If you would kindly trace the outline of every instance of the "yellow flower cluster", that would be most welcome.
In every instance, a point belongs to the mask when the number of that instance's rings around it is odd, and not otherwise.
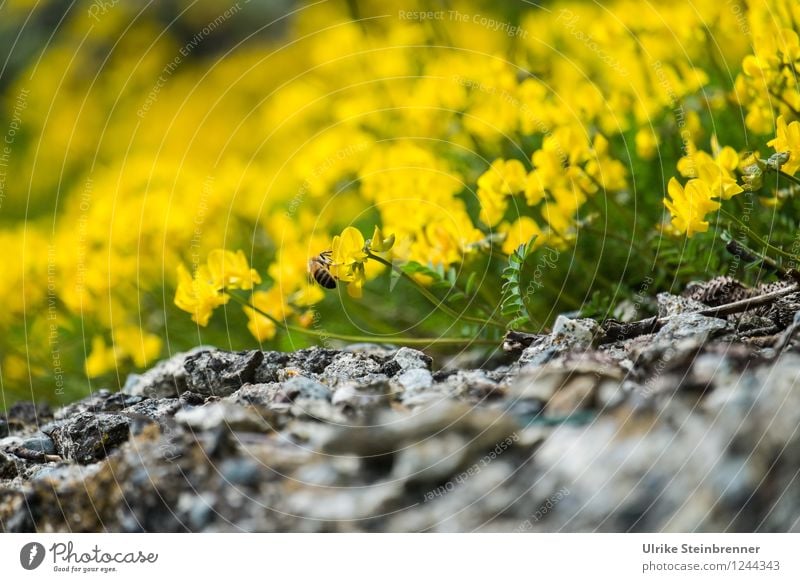
[[[583,206],[608,196],[623,204],[632,197],[633,168],[679,143],[701,143],[702,119],[736,100],[746,108],[749,128],[768,134],[775,111],[786,116],[773,146],[791,154],[785,172],[798,163],[796,67],[798,9],[794,0],[712,1],[647,3],[619,0],[603,4],[563,0],[516,12],[501,5],[453,0],[440,21],[401,17],[427,8],[422,0],[353,3],[339,0],[302,4],[289,18],[279,13],[281,3],[242,3],[221,17],[230,6],[177,0],[182,27],[166,27],[157,10],[143,10],[133,3],[114,3],[100,18],[66,18],[45,49],[9,81],[3,103],[5,127],[14,129],[8,162],[19,179],[0,182],[0,241],[8,257],[0,283],[0,370],[6,385],[24,387],[30,376],[55,384],[57,367],[76,378],[83,370],[91,377],[146,364],[160,355],[163,344],[182,348],[198,341],[198,325],[210,342],[229,339],[210,319],[215,308],[226,305],[235,289],[249,292],[248,328],[259,341],[275,337],[277,321],[309,322],[312,309],[325,309],[324,292],[308,282],[307,259],[331,249],[333,272],[355,296],[387,266],[364,258],[364,233],[377,224],[394,235],[393,260],[444,266],[469,264],[498,231],[506,254],[535,234],[539,244],[567,245],[574,239]],[[737,194],[733,151],[712,145],[710,153],[689,150],[680,168],[690,184],[668,187],[675,229],[701,233],[715,204]],[[734,89],[711,80],[720,63],[743,64]],[[23,19],[47,4],[16,1],[3,17]],[[490,13],[514,26],[500,30],[473,15]],[[253,22],[280,22],[265,34],[251,35]],[[191,41],[167,31],[206,30]],[[373,235],[370,249],[381,253],[382,235]],[[247,256],[218,249],[250,249]]]
[[[613,193],[626,188],[626,170],[624,165],[610,156],[607,139],[598,133],[591,142],[577,127],[561,127],[543,138],[542,148],[532,154],[533,169],[528,173],[521,161],[497,159],[477,181],[478,189],[477,195],[481,205],[480,220],[488,226],[495,226],[503,220],[508,210],[509,200],[513,200],[515,195],[523,194],[526,205],[537,210],[543,221],[547,223],[549,230],[546,238],[541,236],[535,241],[538,246],[549,240],[561,245],[570,239],[577,220],[577,212],[586,200],[601,190]],[[533,217],[522,215],[520,208],[515,208],[516,221],[512,224],[504,222],[497,227],[501,233],[517,233],[507,237],[503,249],[507,254],[519,245],[519,236],[527,236],[526,240],[543,232]]]
[[[736,80],[734,93],[740,102],[747,107],[746,123],[751,130],[763,134],[773,131],[774,113],[797,116],[800,111],[800,92],[798,88],[797,68],[800,63],[800,41],[796,23],[800,22],[800,5],[794,0],[777,0],[768,2],[753,2],[747,24],[754,51],[743,60],[741,73]]]

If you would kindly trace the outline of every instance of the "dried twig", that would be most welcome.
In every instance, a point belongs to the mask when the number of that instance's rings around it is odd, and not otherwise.
[[[717,306],[694,312],[690,312],[682,315],[688,315],[695,314],[710,317],[721,317],[750,310],[757,307],[769,304],[782,297],[800,290],[800,284],[792,283],[783,288],[767,293],[753,297]],[[600,343],[609,343],[624,339],[628,339],[657,331],[665,324],[676,316],[654,317],[628,323],[621,323],[612,320],[603,324],[604,336],[600,339]]]
[[[21,459],[27,460],[38,463],[53,462],[57,462],[62,460],[61,456],[48,454],[41,451],[34,450],[19,446],[11,446],[6,448],[6,452],[7,452]]]
[[[800,290],[800,284],[796,283],[792,283],[783,288],[761,295],[710,308],[696,312],[697,314],[712,317],[718,317],[747,311],[753,308],[771,303],[776,299]],[[661,319],[667,320],[669,317]]]

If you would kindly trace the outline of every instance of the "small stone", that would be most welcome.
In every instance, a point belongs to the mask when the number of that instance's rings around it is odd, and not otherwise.
[[[523,350],[519,360],[519,366],[536,366],[544,364],[556,358],[573,350],[585,350],[589,349],[600,328],[595,320],[585,319],[570,319],[560,314],[554,325],[552,334],[538,338],[535,342]]]
[[[339,386],[334,393],[332,399],[332,404],[345,413],[359,413],[374,409],[381,406],[387,406],[391,397],[390,394],[391,390],[389,386],[386,382],[379,382],[367,386],[363,386],[356,382],[348,382]]]
[[[627,396],[622,384],[619,382],[606,380],[600,383],[596,390],[596,396],[599,408],[608,409],[621,405],[625,400]]]
[[[285,401],[292,402],[299,399],[319,399],[331,401],[332,393],[328,387],[315,380],[301,376],[297,376],[282,383],[281,388],[276,398],[279,401]]]
[[[219,401],[207,404],[203,406],[181,411],[175,414],[175,420],[197,431],[209,431],[219,427],[223,427],[230,431],[269,432],[273,428],[267,420],[252,410],[228,401]]]
[[[42,432],[38,432],[23,439],[20,445],[22,447],[29,450],[40,452],[47,454],[56,454],[56,448],[54,442],[50,437]]]
[[[12,479],[16,477],[18,473],[17,464],[12,458],[0,450],[0,479]]]
[[[153,420],[159,423],[163,423],[177,411],[181,408],[181,402],[176,398],[161,398],[159,399],[147,399],[124,410],[125,413],[131,416],[143,416]]]
[[[658,310],[659,317],[664,317],[677,315],[700,311],[709,308],[705,304],[690,298],[673,295],[669,293],[664,292],[657,294]]]
[[[588,347],[599,330],[597,322],[591,319],[571,319],[559,314],[554,325],[552,334],[554,337],[566,340],[576,346],[584,347]]]
[[[3,438],[9,435],[9,430],[8,423],[4,418],[0,418],[0,438]]]
[[[112,450],[127,440],[129,435],[129,418],[118,414],[94,413],[81,413],[63,422],[61,426],[55,427],[49,435],[53,439],[57,451],[62,457],[83,464],[87,464],[104,458]]]
[[[393,380],[403,387],[404,393],[412,393],[424,391],[433,385],[433,377],[429,370],[422,368],[412,368],[400,374]]]
[[[592,407],[595,390],[595,378],[584,375],[574,377],[553,394],[546,406],[545,411],[548,416],[566,417],[580,411],[588,409]]]
[[[658,332],[653,339],[653,343],[666,342],[672,342],[686,338],[695,338],[701,342],[705,341],[711,336],[730,327],[727,321],[719,318],[705,316],[695,313],[684,313],[671,317]]]
[[[261,383],[247,384],[228,397],[228,399],[239,404],[246,405],[269,406],[278,400],[283,390],[283,385],[275,381],[270,383]]]
[[[186,358],[215,349],[201,346],[185,352],[178,353],[168,359],[161,361],[149,370],[142,374],[129,374],[122,391],[126,394],[153,398],[176,397],[187,390],[185,364]]]
[[[334,382],[341,380],[352,380],[363,379],[366,377],[373,377],[380,373],[380,365],[374,360],[360,353],[341,353],[324,369],[324,377],[328,377]]]
[[[191,391],[202,395],[227,396],[233,393],[246,383],[253,382],[256,370],[262,362],[264,355],[260,350],[237,352],[226,352],[219,350],[209,350],[190,355],[185,359],[184,366],[186,373],[186,388]]]
[[[420,351],[406,347],[400,347],[390,361],[395,363],[398,367],[398,371],[406,371],[412,369],[423,369],[430,370],[432,362],[431,358]]]

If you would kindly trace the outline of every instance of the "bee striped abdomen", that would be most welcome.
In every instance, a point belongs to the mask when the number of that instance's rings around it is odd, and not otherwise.
[[[331,264],[330,255],[330,251],[326,251],[310,259],[308,265],[308,269],[310,274],[319,285],[327,289],[333,289],[337,287],[336,279],[331,273],[328,268]]]

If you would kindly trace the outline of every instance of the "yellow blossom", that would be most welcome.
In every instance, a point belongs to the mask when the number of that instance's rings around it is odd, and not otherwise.
[[[481,220],[489,226],[493,226],[501,220],[507,207],[507,196],[516,194],[525,190],[528,178],[524,165],[518,160],[508,160],[496,159],[491,165],[489,169],[478,178],[478,190],[477,194],[481,207]]]
[[[533,218],[522,216],[512,224],[507,223],[503,223],[498,230],[506,235],[502,245],[502,250],[505,254],[509,255],[521,245],[526,243],[535,236],[537,236],[533,248],[537,248],[545,243],[542,231]]]
[[[638,156],[646,160],[650,160],[654,158],[658,150],[659,141],[652,128],[646,127],[641,129],[636,133],[635,140],[636,151]]]
[[[357,298],[361,296],[361,290],[365,281],[366,277],[364,264],[368,257],[365,247],[365,240],[359,229],[349,226],[343,230],[341,234],[334,237],[331,247],[332,257],[331,273],[340,281],[348,283],[347,290],[350,295]]]
[[[278,330],[274,320],[283,321],[293,313],[291,307],[286,304],[280,289],[274,286],[267,291],[257,291],[253,293],[251,300],[251,306],[245,306],[244,310],[248,318],[248,328],[252,335],[259,341],[266,341],[272,339]]]
[[[227,250],[215,249],[210,252],[207,259],[208,269],[212,281],[221,288],[249,290],[262,281],[255,269],[251,269],[243,251],[239,250],[235,253]]]
[[[115,350],[107,345],[101,336],[95,336],[92,340],[92,349],[84,364],[87,376],[91,378],[98,377],[115,368],[117,364],[117,359]]]
[[[388,251],[393,247],[395,240],[395,235],[393,234],[386,238],[385,239],[380,228],[376,225],[374,229],[373,235],[369,242],[369,247],[372,251],[380,253]]]
[[[201,326],[207,326],[214,309],[229,302],[230,296],[221,290],[219,282],[216,282],[205,265],[200,266],[193,277],[182,263],[178,265],[178,282],[174,302],[176,306],[192,315],[192,320]]]
[[[783,116],[779,116],[777,122],[777,134],[775,138],[769,141],[767,145],[774,148],[777,153],[785,152],[789,152],[789,160],[780,168],[787,174],[794,175],[800,167],[800,122],[794,121],[788,124]]]
[[[113,334],[114,346],[120,356],[126,356],[130,358],[138,368],[144,368],[150,363],[158,357],[161,351],[162,341],[160,337],[152,333],[148,333],[136,326],[124,326],[115,330]]]
[[[684,189],[676,179],[672,178],[667,186],[670,199],[665,198],[663,202],[672,215],[672,225],[678,232],[685,233],[690,237],[699,232],[706,232],[709,225],[705,218],[708,213],[719,209],[720,204],[712,199],[712,192],[704,181],[697,179],[689,180]]]

